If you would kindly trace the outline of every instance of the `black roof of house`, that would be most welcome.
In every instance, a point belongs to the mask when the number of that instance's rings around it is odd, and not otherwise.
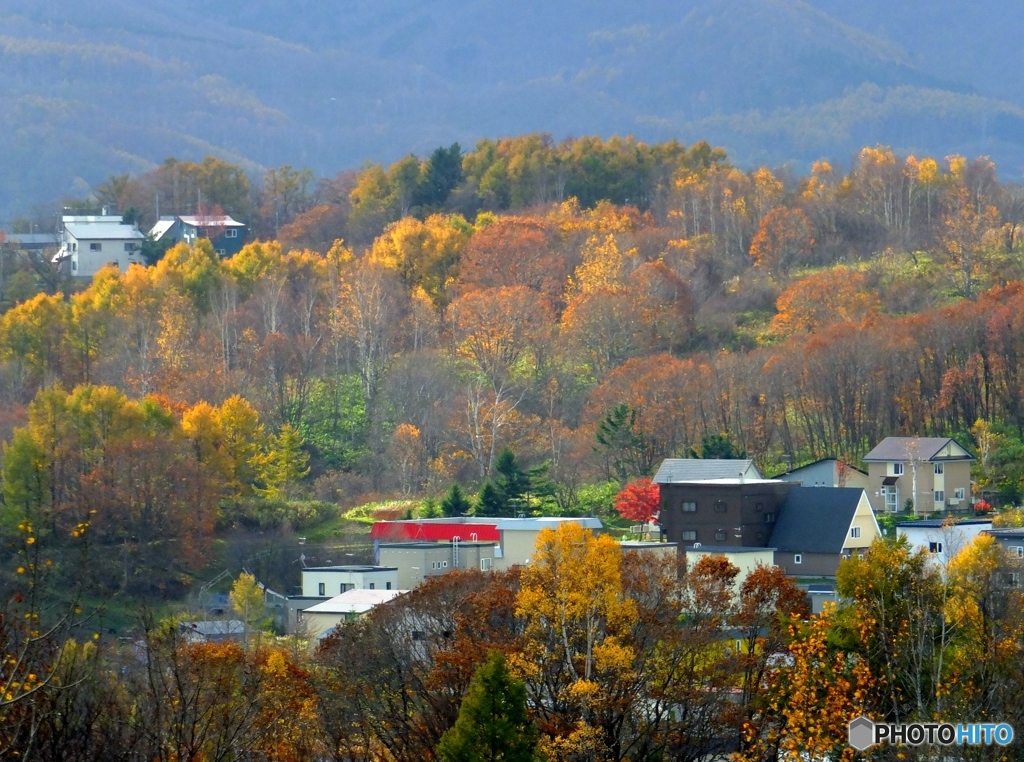
[[[1020,538],[1024,538],[1024,528],[1000,528],[996,527],[988,530],[982,530],[987,534],[997,538],[1006,538],[1011,539]]]
[[[896,528],[942,528],[946,525],[947,519],[925,519],[923,520],[896,522]],[[964,519],[956,521],[952,526],[957,526],[987,524],[992,524],[992,518],[980,518],[978,519]]]
[[[794,487],[778,509],[776,523],[768,544],[783,552],[831,554],[841,552],[863,492],[861,488],[801,487]]]

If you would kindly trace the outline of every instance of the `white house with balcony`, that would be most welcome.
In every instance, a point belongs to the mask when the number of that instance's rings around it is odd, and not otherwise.
[[[142,255],[142,243],[146,238],[135,225],[124,223],[119,215],[64,215],[62,219],[62,226],[59,249],[52,261],[60,266],[63,271],[78,279],[91,279],[103,266],[112,265],[125,273],[130,264],[146,264]]]

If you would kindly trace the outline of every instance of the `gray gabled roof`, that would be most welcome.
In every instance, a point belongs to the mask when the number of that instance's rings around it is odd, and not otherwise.
[[[914,460],[921,461],[942,460],[976,460],[961,445],[951,438],[933,437],[887,437],[868,453],[864,458],[864,462],[881,461],[905,461]],[[940,451],[952,442],[953,455],[939,456]]]
[[[778,508],[775,526],[768,544],[783,552],[837,554],[842,551],[855,513],[864,491],[858,488],[806,487],[793,487],[786,499]]]
[[[653,481],[659,484],[665,484],[695,482],[722,479],[739,478],[742,474],[743,478],[762,479],[761,475],[751,459],[665,459],[657,471]]]

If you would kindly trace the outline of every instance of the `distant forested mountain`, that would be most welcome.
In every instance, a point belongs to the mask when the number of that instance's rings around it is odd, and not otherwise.
[[[146,172],[168,156],[197,160],[211,153],[254,171],[287,163],[327,175],[370,159],[387,162],[458,140],[467,148],[483,137],[542,131],[554,136],[632,134],[643,140],[706,140],[724,146],[737,164],[794,162],[799,168],[820,157],[846,165],[860,146],[884,142],[898,151],[992,156],[1009,180],[1024,171],[1024,74],[1012,61],[1024,10],[1003,1],[984,8],[950,1],[901,3],[780,0],[656,0],[635,4],[598,0],[571,3],[426,0],[219,0],[85,0],[72,4],[50,0],[6,0],[0,13],[0,222],[63,195],[82,195],[112,174]]]

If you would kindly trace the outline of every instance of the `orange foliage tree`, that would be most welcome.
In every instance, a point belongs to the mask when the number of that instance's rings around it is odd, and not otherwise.
[[[777,278],[786,276],[791,268],[802,261],[809,254],[814,242],[812,225],[802,210],[779,207],[772,210],[764,217],[750,245],[750,255],[756,266],[766,271],[773,277]]]
[[[770,327],[771,333],[783,337],[793,334],[812,332],[830,323],[849,322],[860,323],[880,313],[881,304],[876,292],[870,290],[863,273],[839,267],[802,278],[791,285],[779,297],[776,304],[778,312],[773,318]]]

